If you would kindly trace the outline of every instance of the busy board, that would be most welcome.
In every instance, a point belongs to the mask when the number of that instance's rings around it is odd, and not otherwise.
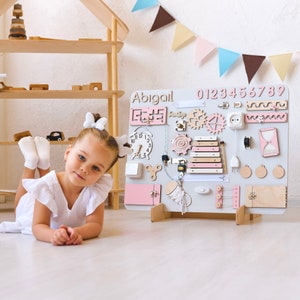
[[[125,170],[126,178],[124,202],[128,210],[147,210],[163,203],[166,211],[184,214],[188,212],[221,213],[235,213],[242,205],[250,214],[281,214],[286,210],[287,204],[288,172],[288,109],[289,93],[286,85],[274,85],[248,86],[238,87],[199,88],[187,89],[142,90],[133,92],[130,101],[129,126],[129,141],[133,154],[128,155]]]

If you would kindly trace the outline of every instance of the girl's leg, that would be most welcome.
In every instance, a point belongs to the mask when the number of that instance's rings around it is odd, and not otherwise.
[[[22,182],[23,179],[34,178],[35,178],[35,170],[24,167],[18,187],[16,192],[14,204],[14,206],[15,210],[19,202],[21,197],[27,192],[24,188]]]
[[[37,168],[40,178],[50,172],[50,144],[48,140],[42,137],[35,137],[34,139],[31,137],[24,137],[19,142],[19,146],[23,155],[25,160],[23,172],[18,187],[16,194],[15,201],[15,209],[19,202],[21,197],[27,192],[24,188],[22,182],[23,179],[31,179],[35,178],[35,171]]]
[[[34,170],[37,168],[38,161],[39,159],[35,143],[33,137],[29,136],[22,138],[18,143],[20,149],[24,157],[25,163],[24,161],[24,166],[27,168]]]
[[[22,184],[22,179],[30,178],[34,178],[35,176],[35,171],[37,167],[38,160],[38,156],[33,138],[30,136],[21,139],[18,143],[20,149],[24,157],[25,162],[24,163],[24,168],[21,177],[21,179],[18,186],[15,198],[15,208],[16,208],[18,204],[20,199],[26,192]]]
[[[50,168],[50,143],[46,138],[40,137],[35,137],[34,140],[38,157],[38,162],[37,167],[40,173],[40,175],[41,177],[49,172]]]

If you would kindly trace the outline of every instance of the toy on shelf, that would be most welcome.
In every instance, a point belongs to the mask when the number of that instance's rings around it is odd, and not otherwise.
[[[0,92],[3,91],[19,90],[27,90],[23,87],[19,87],[7,86],[4,82],[0,82]]]
[[[4,82],[0,82],[0,91],[8,90],[12,88],[11,87],[6,85]]]
[[[72,86],[72,90],[93,90],[95,91],[102,90],[102,83],[100,82],[91,82],[93,83],[82,85],[74,85]]]
[[[64,134],[62,131],[53,131],[48,135],[46,136],[47,140],[52,141],[63,141],[65,139]]]
[[[23,15],[22,5],[20,4],[15,4],[13,10],[13,16],[16,18],[13,18],[11,22],[11,26],[10,30],[9,39],[27,39],[26,34],[24,23],[24,20],[21,18]]]
[[[64,133],[61,131],[53,131],[48,135],[46,136],[47,140],[52,141],[64,141],[65,139]],[[31,132],[28,130],[20,132],[14,134],[13,137],[14,141],[17,142],[24,137],[31,136],[32,136]],[[76,137],[72,137],[68,138],[69,141],[73,141],[75,138]]]
[[[47,84],[30,84],[29,89],[32,90],[49,90],[49,85]]]
[[[25,90],[25,88],[21,87],[14,87],[6,85],[2,80],[7,76],[5,73],[0,73],[0,93],[1,91],[16,90]]]
[[[13,137],[15,142],[17,142],[24,137],[28,136],[32,136],[31,132],[28,130],[14,134],[14,136]]]

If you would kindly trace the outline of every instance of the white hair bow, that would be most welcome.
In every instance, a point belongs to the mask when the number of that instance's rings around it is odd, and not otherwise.
[[[99,130],[104,130],[107,122],[107,118],[103,117],[99,119],[99,120],[95,122],[95,120],[94,116],[91,112],[87,112],[86,115],[85,122],[84,120],[83,127],[86,128],[95,128]]]
[[[107,122],[107,118],[102,117],[97,121],[95,123],[95,119],[94,116],[91,112],[87,112],[86,115],[83,125],[84,128],[95,128],[99,130],[104,130]],[[132,149],[123,145],[129,144],[128,143],[127,139],[128,141],[127,135],[123,135],[119,137],[115,137],[115,139],[118,145],[119,151],[119,157],[124,157],[124,156],[132,153]]]
[[[124,146],[128,141],[127,135],[123,135],[119,137],[115,137],[116,142],[118,143],[119,149],[119,157],[124,157],[124,156],[132,153],[132,149],[130,147]]]

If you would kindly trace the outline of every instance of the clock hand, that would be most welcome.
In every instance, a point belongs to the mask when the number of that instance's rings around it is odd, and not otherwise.
[[[141,143],[138,147],[138,148],[135,154],[137,155],[135,156],[139,155],[142,148],[142,144]]]

